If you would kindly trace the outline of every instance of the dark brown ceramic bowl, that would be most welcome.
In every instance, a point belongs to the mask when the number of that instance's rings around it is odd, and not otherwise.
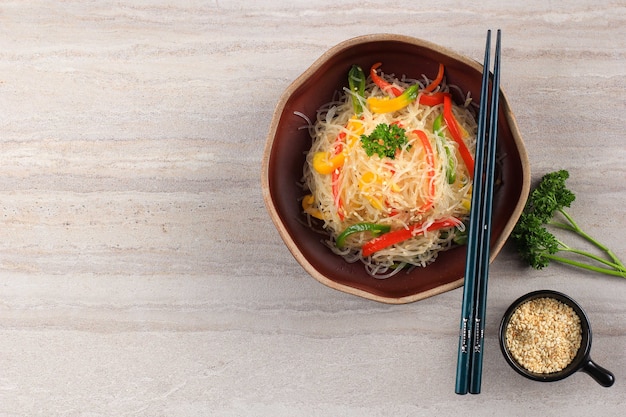
[[[418,78],[423,74],[436,74],[439,63],[444,63],[448,83],[457,85],[465,92],[470,91],[474,100],[479,101],[482,70],[482,64],[434,44],[410,37],[386,34],[374,34],[350,39],[330,49],[288,87],[278,102],[271,124],[263,159],[262,176],[263,195],[269,213],[288,249],[307,272],[320,282],[332,288],[377,301],[396,304],[412,302],[460,287],[463,283],[466,248],[461,246],[442,253],[435,262],[424,268],[415,268],[409,273],[402,272],[388,279],[381,280],[370,277],[361,263],[350,264],[330,251],[323,243],[319,233],[304,225],[299,200],[305,192],[298,184],[302,177],[305,155],[312,143],[307,129],[301,129],[304,120],[293,112],[302,112],[314,121],[317,109],[332,99],[335,91],[340,91],[346,83],[347,72],[354,63],[368,70],[375,62],[383,62],[386,72]],[[501,185],[495,191],[490,260],[493,260],[504,244],[520,215],[529,192],[530,172],[526,151],[506,97],[501,92],[498,133],[498,153],[502,159]],[[502,65],[506,71],[506,56]]]

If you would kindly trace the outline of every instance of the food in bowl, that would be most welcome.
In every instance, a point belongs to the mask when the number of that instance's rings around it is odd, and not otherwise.
[[[450,49],[416,38],[394,34],[370,34],[346,40],[327,50],[286,88],[276,105],[269,128],[262,162],[261,183],[263,196],[269,216],[290,253],[310,276],[328,287],[375,301],[396,304],[413,302],[458,288],[463,284],[466,245],[456,245],[438,254],[437,259],[424,267],[404,268],[391,279],[375,279],[368,273],[361,262],[349,262],[329,249],[325,242],[329,235],[319,233],[319,228],[311,226],[303,214],[302,201],[308,193],[302,187],[303,167],[312,144],[311,136],[303,121],[302,115],[314,120],[319,109],[346,86],[346,77],[353,65],[358,65],[366,71],[379,61],[387,72],[417,76],[422,73],[433,79],[441,63],[445,68],[445,83],[459,87],[450,90],[454,103],[463,104],[468,93],[477,103],[480,98],[482,67],[476,60],[463,56]],[[497,146],[498,160],[498,188],[494,191],[493,212],[490,248],[490,260],[494,259],[503,247],[525,204],[530,184],[530,169],[524,144],[506,95],[502,91],[500,99]]]
[[[594,362],[590,356],[592,334],[590,322],[582,307],[572,298],[562,293],[551,290],[537,290],[521,296],[511,304],[502,317],[499,329],[499,345],[506,361],[518,374],[535,381],[552,382],[564,379],[579,371],[587,373],[602,386],[609,387],[614,384],[615,378],[611,372]]]
[[[452,99],[450,89],[460,89],[447,83],[444,64],[440,64],[436,75],[431,78],[424,74],[404,74],[400,77],[380,72],[381,62],[376,62],[369,70],[369,76],[357,65],[353,65],[347,74],[343,92],[317,110],[314,122],[307,119],[312,142],[304,167],[304,187],[309,193],[302,198],[302,208],[309,221],[328,233],[327,245],[335,253],[350,262],[361,261],[368,273],[377,278],[389,278],[407,267],[423,267],[433,262],[439,253],[464,243],[470,207],[476,138],[475,106],[469,94],[463,94],[464,100],[459,106]]]
[[[574,360],[581,346],[582,336],[581,320],[572,307],[554,298],[548,297],[532,298],[519,305],[511,315],[505,330],[505,343],[513,359],[528,371],[539,374],[548,374],[562,371]]]

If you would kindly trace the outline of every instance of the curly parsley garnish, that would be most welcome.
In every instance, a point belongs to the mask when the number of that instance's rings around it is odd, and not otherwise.
[[[394,160],[397,149],[401,149],[409,143],[404,129],[395,124],[390,125],[383,123],[377,125],[370,135],[361,135],[361,145],[369,157],[376,153],[381,157],[388,157]]]

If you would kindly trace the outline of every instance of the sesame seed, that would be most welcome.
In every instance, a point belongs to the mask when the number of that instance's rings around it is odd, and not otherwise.
[[[505,333],[506,344],[513,358],[524,368],[535,373],[547,374],[560,371],[567,367],[575,357],[581,345],[582,333],[580,318],[571,307],[553,298],[545,297],[530,300],[518,306],[510,318]]]

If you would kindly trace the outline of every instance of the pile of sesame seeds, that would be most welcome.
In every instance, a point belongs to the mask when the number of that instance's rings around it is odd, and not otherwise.
[[[510,317],[505,334],[506,344],[513,358],[524,368],[534,373],[547,374],[561,371],[570,364],[575,357],[580,347],[582,339],[582,331],[579,317],[571,307],[553,298],[546,297],[532,299],[520,305]]]

